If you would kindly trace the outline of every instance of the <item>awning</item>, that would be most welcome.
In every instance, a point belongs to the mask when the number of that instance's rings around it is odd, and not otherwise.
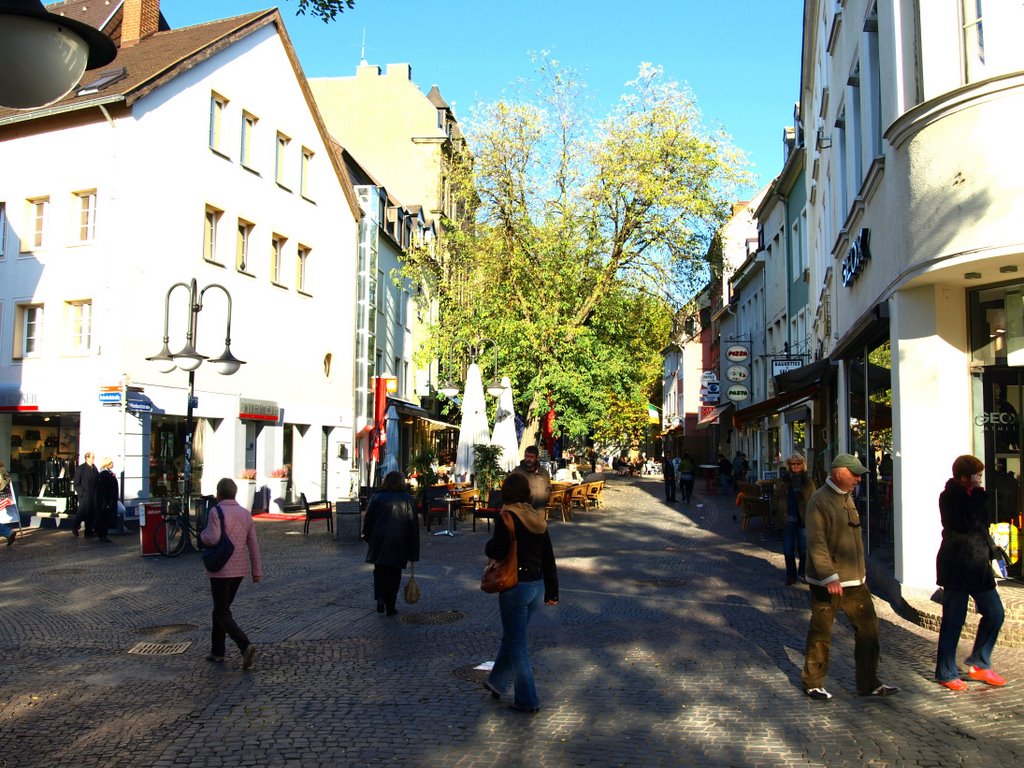
[[[398,413],[413,417],[425,422],[430,430],[435,431],[446,429],[459,429],[456,425],[434,419],[429,411],[413,403],[393,397],[388,397],[388,404],[393,405]]]
[[[811,386],[818,387],[830,381],[835,372],[835,368],[831,359],[828,357],[774,377],[777,392],[781,394],[797,390],[803,390]]]
[[[441,421],[425,417],[420,417],[422,421],[426,423],[429,430],[432,431],[438,431],[448,429],[457,430],[458,428],[456,425]]]
[[[698,420],[696,427],[698,429],[703,429],[707,427],[718,420],[721,415],[727,410],[734,407],[733,403],[730,402],[716,407]]]
[[[790,391],[740,410],[735,413],[733,419],[734,426],[738,429],[747,423],[772,414],[779,412],[788,406],[813,397],[819,389],[819,385],[815,384],[798,390]]]

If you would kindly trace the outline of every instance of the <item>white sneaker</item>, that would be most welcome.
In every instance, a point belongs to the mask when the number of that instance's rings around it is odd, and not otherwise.
[[[818,687],[805,690],[806,695],[817,700],[828,700],[832,698],[832,694],[822,687]]]

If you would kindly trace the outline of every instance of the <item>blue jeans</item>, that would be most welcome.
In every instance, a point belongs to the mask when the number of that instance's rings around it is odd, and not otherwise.
[[[806,529],[798,519],[787,519],[783,533],[783,551],[785,559],[787,581],[793,581],[805,575],[805,562],[807,554],[807,538]],[[799,566],[797,566],[797,555],[799,559]]]
[[[0,523],[0,538],[7,538],[11,536],[12,530],[7,524]]]
[[[935,677],[939,683],[959,678],[956,659],[957,646],[967,613],[968,597],[972,597],[981,616],[972,652],[965,662],[980,669],[988,669],[991,665],[990,658],[1004,620],[1004,610],[1000,597],[995,589],[979,592],[964,590],[943,589],[943,611],[939,634]]]
[[[488,678],[489,683],[498,691],[507,691],[514,681],[514,700],[516,707],[533,708],[540,706],[527,647],[527,626],[534,612],[543,605],[544,591],[544,580],[521,582],[515,587],[499,594],[499,605],[503,634],[498,654]]]

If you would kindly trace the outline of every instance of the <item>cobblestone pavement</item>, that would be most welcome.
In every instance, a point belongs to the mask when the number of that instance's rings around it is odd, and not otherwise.
[[[498,641],[497,599],[478,590],[487,526],[455,538],[425,536],[417,575],[424,597],[391,619],[375,613],[363,545],[353,540],[335,543],[319,523],[307,537],[294,522],[258,522],[266,572],[262,584],[243,583],[234,613],[258,647],[255,670],[243,674],[237,653],[222,665],[207,663],[210,599],[197,556],[142,557],[136,535],[124,536],[108,547],[58,531],[30,531],[0,555],[0,766],[388,766],[943,766],[1008,766],[1024,757],[1024,650],[997,648],[995,664],[1011,681],[1000,690],[973,683],[966,694],[949,693],[932,682],[935,634],[904,620],[880,599],[883,680],[903,687],[900,696],[878,700],[857,697],[853,688],[852,635],[845,619],[837,623],[829,681],[835,699],[821,704],[802,695],[799,679],[808,614],[806,588],[783,587],[782,557],[756,521],[741,533],[730,498],[696,496],[691,506],[664,504],[659,479],[609,479],[605,508],[551,524],[561,581],[561,604],[540,611],[531,626],[531,648],[543,710],[530,717],[491,700],[473,667],[493,657]],[[157,651],[188,642],[184,654],[128,654],[141,641]]]

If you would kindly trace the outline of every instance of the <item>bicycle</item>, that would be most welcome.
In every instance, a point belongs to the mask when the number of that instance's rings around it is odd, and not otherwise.
[[[193,524],[186,507],[180,499],[174,499],[169,504],[165,517],[156,530],[155,538],[158,551],[165,557],[176,557],[186,549],[186,545],[194,540],[193,547],[195,551],[201,551],[200,535],[202,530],[198,522]]]

